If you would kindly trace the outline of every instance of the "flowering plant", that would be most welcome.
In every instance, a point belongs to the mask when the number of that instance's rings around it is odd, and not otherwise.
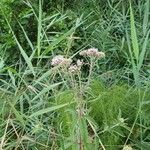
[[[81,133],[81,126],[84,126],[83,120],[86,120],[86,116],[85,118],[87,111],[86,106],[86,102],[84,99],[84,94],[86,90],[86,88],[88,88],[91,81],[92,73],[94,66],[95,68],[96,61],[100,59],[105,57],[105,53],[103,52],[98,51],[98,49],[94,48],[89,48],[91,49],[84,50],[79,53],[80,56],[85,57],[90,60],[88,64],[89,64],[89,74],[87,80],[83,82],[82,79],[82,68],[85,63],[84,61],[79,59],[75,62],[73,62],[73,60],[69,58],[67,58],[61,55],[58,55],[53,58],[51,62],[51,64],[55,69],[55,66],[60,74],[61,71],[61,78],[63,75],[63,79],[65,79],[65,82],[69,84],[66,85],[71,88],[73,92],[74,98],[76,105],[75,111],[76,113],[76,122],[77,126],[74,132],[75,132],[75,137],[79,146],[79,149],[83,149],[84,145],[83,143],[84,143],[83,133]],[[86,132],[88,133],[88,130],[86,126],[85,128],[87,130]]]

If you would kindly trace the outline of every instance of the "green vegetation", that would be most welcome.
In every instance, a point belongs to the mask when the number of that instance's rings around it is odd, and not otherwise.
[[[150,9],[150,0],[130,0],[126,1],[118,0],[54,0],[1,0],[0,3],[0,150],[71,150],[133,150],[150,150],[150,50],[150,42],[149,38],[150,30]]]

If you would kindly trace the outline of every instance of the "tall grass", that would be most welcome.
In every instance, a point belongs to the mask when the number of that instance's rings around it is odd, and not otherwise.
[[[131,45],[129,40],[128,33],[127,34],[127,40],[129,48],[130,57],[132,66],[133,69],[132,69],[135,81],[136,86],[140,86],[140,74],[142,66],[144,62],[144,59],[146,52],[148,44],[150,30],[147,29],[148,19],[149,9],[147,7],[148,2],[149,4],[149,0],[147,0],[147,2],[145,4],[146,8],[144,13],[143,26],[143,33],[142,44],[141,44],[139,49],[139,45],[138,38],[136,31],[136,28],[134,18],[131,2],[130,5],[130,19],[131,33],[131,37],[133,52],[132,50],[130,45]],[[140,49],[141,47],[141,51]]]
[[[125,2],[120,0],[116,1],[99,1],[95,0],[87,2],[83,0],[71,2],[67,1],[60,5],[61,1],[51,14],[45,14],[43,7],[44,1],[39,0],[37,6],[32,1],[23,1],[29,11],[25,16],[32,15],[36,23],[36,39],[34,42],[20,18],[15,18],[16,23],[20,29],[20,33],[28,46],[26,48],[15,32],[12,22],[8,17],[2,4],[1,9],[3,20],[8,28],[9,34],[12,34],[12,39],[16,45],[16,50],[21,54],[15,62],[8,64],[3,54],[0,59],[0,149],[10,150],[13,149],[25,149],[54,150],[86,150],[97,149],[107,150],[132,149],[148,150],[150,145],[149,128],[150,123],[149,118],[149,95],[149,75],[147,71],[148,66],[146,60],[149,47],[149,0],[144,1],[139,1],[138,4]],[[62,69],[60,66],[52,67],[50,63],[52,59],[56,55],[62,55],[73,60],[73,65],[76,64],[77,59],[83,59],[84,63],[80,71],[76,74],[70,74],[66,68]],[[106,53],[106,58],[100,61],[80,56],[78,52],[91,47],[96,47]],[[72,8],[68,8],[67,4],[72,4]],[[131,76],[126,75],[130,70]],[[140,21],[139,14],[143,15]],[[5,46],[0,47],[3,50]]]

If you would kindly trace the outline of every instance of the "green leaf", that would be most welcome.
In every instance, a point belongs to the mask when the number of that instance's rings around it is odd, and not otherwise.
[[[43,56],[44,55],[53,50],[57,44],[59,44],[62,40],[66,39],[67,36],[71,35],[74,31],[76,29],[72,28],[67,32],[65,33],[61,36],[57,38],[58,39],[54,41],[50,44],[51,45],[47,47],[47,49],[43,52]]]
[[[68,105],[70,105],[70,103],[68,103],[60,105],[47,108],[40,110],[36,112],[29,116],[29,118],[36,117],[43,114],[48,113],[52,111],[54,111],[64,107]]]
[[[132,7],[130,2],[130,18],[131,32],[131,36],[133,51],[134,55],[137,62],[138,64],[139,58],[139,47],[138,43],[136,30],[134,18]]]
[[[35,77],[35,74],[33,66],[31,60],[23,49],[15,35],[9,22],[4,13],[3,11],[3,14],[8,25],[12,33],[16,43],[17,43],[18,46],[21,53],[29,68],[32,72]]]
[[[17,120],[21,123],[23,127],[25,126],[25,122],[22,116],[16,109],[13,104],[9,101],[8,100],[9,105],[10,105],[12,110],[15,115]]]
[[[51,69],[49,70],[43,74],[42,74],[41,78],[40,76],[37,80],[34,81],[37,83],[44,79],[45,78],[49,76],[50,76],[50,75],[53,71],[53,69]]]
[[[143,45],[142,46],[142,50],[140,54],[138,66],[138,70],[140,70],[142,66],[144,59],[145,54],[147,49],[147,46],[149,39],[150,30],[149,30],[144,41]]]
[[[8,71],[9,75],[11,79],[13,86],[16,87],[15,78],[13,74],[9,69]]]
[[[39,10],[38,23],[38,30],[37,43],[38,52],[38,56],[40,56],[41,50],[41,38],[42,24],[42,6],[41,2],[42,4],[41,0],[39,0]]]
[[[0,69],[3,69],[4,65],[4,61],[2,60],[0,60]]]
[[[145,4],[145,8],[144,11],[145,9],[144,13],[143,26],[143,34],[146,35],[148,23],[149,13],[149,0],[147,0]]]
[[[58,82],[60,83],[56,83],[52,85],[50,85],[42,90],[42,91],[35,96],[31,101],[33,101],[37,99],[41,96],[48,92],[48,91],[61,84],[63,82]]]

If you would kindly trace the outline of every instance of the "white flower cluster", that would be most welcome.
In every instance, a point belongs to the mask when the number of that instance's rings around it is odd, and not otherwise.
[[[77,62],[77,64],[71,65],[70,66],[68,69],[69,72],[75,74],[79,72],[83,64],[83,62],[82,61],[78,59]]]
[[[80,71],[78,66],[76,65],[71,65],[68,69],[69,72],[74,74],[78,72],[79,71]]]
[[[79,53],[81,56],[94,57],[98,58],[102,58],[105,57],[105,53],[103,52],[99,52],[97,48],[89,48],[91,49],[84,50]]]
[[[77,64],[71,64],[72,60],[72,59],[67,58],[63,58],[65,57],[61,55],[58,55],[54,57],[51,62],[51,65],[55,67],[56,66],[67,67],[68,68],[68,72],[74,74],[78,73],[80,71],[81,67],[83,64],[84,63],[80,60],[77,60]]]
[[[65,57],[61,55],[58,55],[56,56],[52,59],[51,64],[53,66],[59,66],[57,65],[64,66],[69,66],[71,64],[72,60],[67,58],[63,58]]]
[[[61,55],[58,55],[54,57],[51,62],[51,65],[55,67],[56,66],[66,67],[67,68],[69,73],[76,74],[80,71],[83,64],[83,61],[82,61],[78,59],[76,63],[77,64],[70,64],[72,63],[72,59],[68,58],[65,58],[65,57]],[[84,50],[80,52],[81,57],[82,56],[93,57],[97,58],[101,58],[105,57],[105,53],[97,51],[99,50],[95,48],[89,48],[91,49]]]

